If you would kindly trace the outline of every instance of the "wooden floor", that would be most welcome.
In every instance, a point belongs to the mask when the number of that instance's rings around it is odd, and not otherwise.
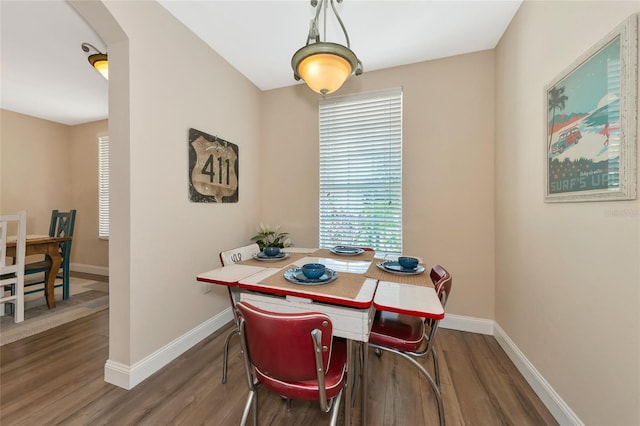
[[[238,341],[234,339],[230,359],[228,384],[220,384],[223,343],[228,327],[209,337],[166,367],[131,390],[127,391],[104,382],[104,364],[108,357],[108,311],[104,311],[0,348],[0,425],[238,425],[245,402],[247,391]],[[546,425],[557,424],[502,350],[493,337],[441,329],[438,336],[437,350],[440,356],[443,395],[447,425]],[[431,390],[407,362],[386,352],[380,360],[371,351],[369,375],[368,425],[438,425],[437,411]],[[290,412],[280,397],[262,389],[259,398],[261,425],[301,425],[308,426],[328,424],[328,417],[312,402],[294,401]],[[356,401],[353,416],[354,423],[360,420],[360,401]],[[430,358],[425,364],[431,366]]]

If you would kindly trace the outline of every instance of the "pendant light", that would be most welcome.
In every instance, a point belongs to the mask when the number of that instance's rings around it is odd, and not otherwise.
[[[325,95],[332,93],[339,89],[351,74],[360,75],[363,71],[362,64],[350,47],[349,37],[335,6],[335,0],[311,0],[311,6],[316,8],[315,18],[311,22],[306,44],[294,54],[291,62],[294,73],[294,78],[298,80],[303,79],[310,88],[316,92]],[[327,12],[329,3],[345,36],[347,46],[326,41],[326,34]],[[324,41],[321,41],[318,25],[318,21],[321,9],[323,11]],[[343,0],[337,0],[339,4]]]
[[[84,52],[89,52],[91,48],[97,52],[97,53],[89,55],[88,58],[89,63],[106,79],[108,80],[108,58],[107,54],[101,52],[94,46],[88,43],[82,43],[81,47]]]

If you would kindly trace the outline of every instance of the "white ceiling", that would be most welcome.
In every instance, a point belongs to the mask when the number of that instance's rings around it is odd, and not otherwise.
[[[1,108],[71,125],[107,118],[108,113],[107,100],[108,82],[90,67],[80,46],[82,42],[88,42],[105,52],[105,44],[64,0],[30,1],[0,0],[1,58]],[[337,7],[349,35],[351,47],[363,64],[364,72],[494,48],[520,5],[521,0],[483,1],[384,0],[346,0]],[[290,62],[292,54],[305,44],[309,25],[315,11],[307,0],[199,1],[159,0],[160,4],[188,27],[260,89],[266,90],[298,84],[293,78]],[[331,12],[327,24],[327,41],[346,43]],[[46,66],[35,66],[38,61]]]
[[[64,0],[34,1],[22,1],[0,0],[0,78],[0,106],[5,109],[70,125],[88,122],[106,118],[108,114],[108,83],[87,61],[87,54],[81,50],[81,43],[87,42],[104,52],[106,46],[94,32]]]

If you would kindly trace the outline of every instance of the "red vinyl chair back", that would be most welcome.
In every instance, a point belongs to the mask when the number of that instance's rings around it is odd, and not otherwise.
[[[444,309],[447,300],[450,295],[452,287],[452,278],[448,271],[447,271],[440,265],[436,265],[431,268],[430,275],[431,279],[434,285],[435,290],[440,300]]]
[[[431,269],[430,273],[430,277],[435,287],[436,285],[448,275],[449,275],[447,271],[440,265],[434,265]]]
[[[246,339],[251,362],[261,374],[272,378],[290,382],[297,381],[316,380],[317,374],[314,353],[314,344],[310,333],[315,329],[322,331],[321,341],[323,348],[322,359],[323,369],[326,374],[332,343],[332,323],[326,315],[319,313],[285,314],[268,312],[246,303],[239,302],[236,306],[245,323]]]
[[[240,425],[245,425],[252,406],[254,411],[253,425],[257,425],[258,413],[257,392],[260,385],[288,399],[318,400],[322,412],[331,412],[331,425],[336,425],[342,391],[346,380],[346,342],[341,339],[333,339],[331,319],[323,313],[281,313],[269,312],[244,302],[238,302],[236,306],[240,320],[240,332],[244,355],[249,394]]]
[[[452,287],[452,279],[448,272],[442,277],[442,279],[437,282],[435,286],[436,293],[437,293],[443,307],[444,308],[449,297],[451,293]]]

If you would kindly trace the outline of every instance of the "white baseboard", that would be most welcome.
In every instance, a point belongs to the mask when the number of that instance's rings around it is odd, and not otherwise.
[[[551,386],[525,356],[499,325],[495,323],[495,329],[494,336],[499,344],[538,396],[560,425],[585,425],[579,418],[554,390]]]
[[[105,381],[125,389],[130,390],[150,376],[161,369],[173,360],[210,335],[225,325],[234,318],[230,307],[219,314],[213,317],[131,366],[126,365],[110,360],[106,360],[104,373]]]
[[[109,268],[107,267],[91,265],[82,264],[74,263],[70,263],[69,266],[70,270],[74,272],[78,272],[87,273],[105,276],[109,276]]]
[[[494,336],[499,344],[560,425],[573,425],[580,426],[584,424],[529,361],[499,325],[492,320],[449,314],[441,322],[439,327]],[[224,311],[208,320],[162,348],[131,366],[108,360],[105,364],[105,381],[125,389],[130,390],[196,344],[231,321],[233,318],[230,307]]]
[[[492,335],[494,334],[494,321],[485,319],[450,314],[446,314],[445,318],[440,322],[439,327],[461,331],[470,332],[479,334]]]
[[[440,323],[440,327],[461,331],[490,335],[494,336],[499,344],[538,396],[560,425],[583,425],[583,423],[537,370],[498,324],[491,320],[448,314]]]

